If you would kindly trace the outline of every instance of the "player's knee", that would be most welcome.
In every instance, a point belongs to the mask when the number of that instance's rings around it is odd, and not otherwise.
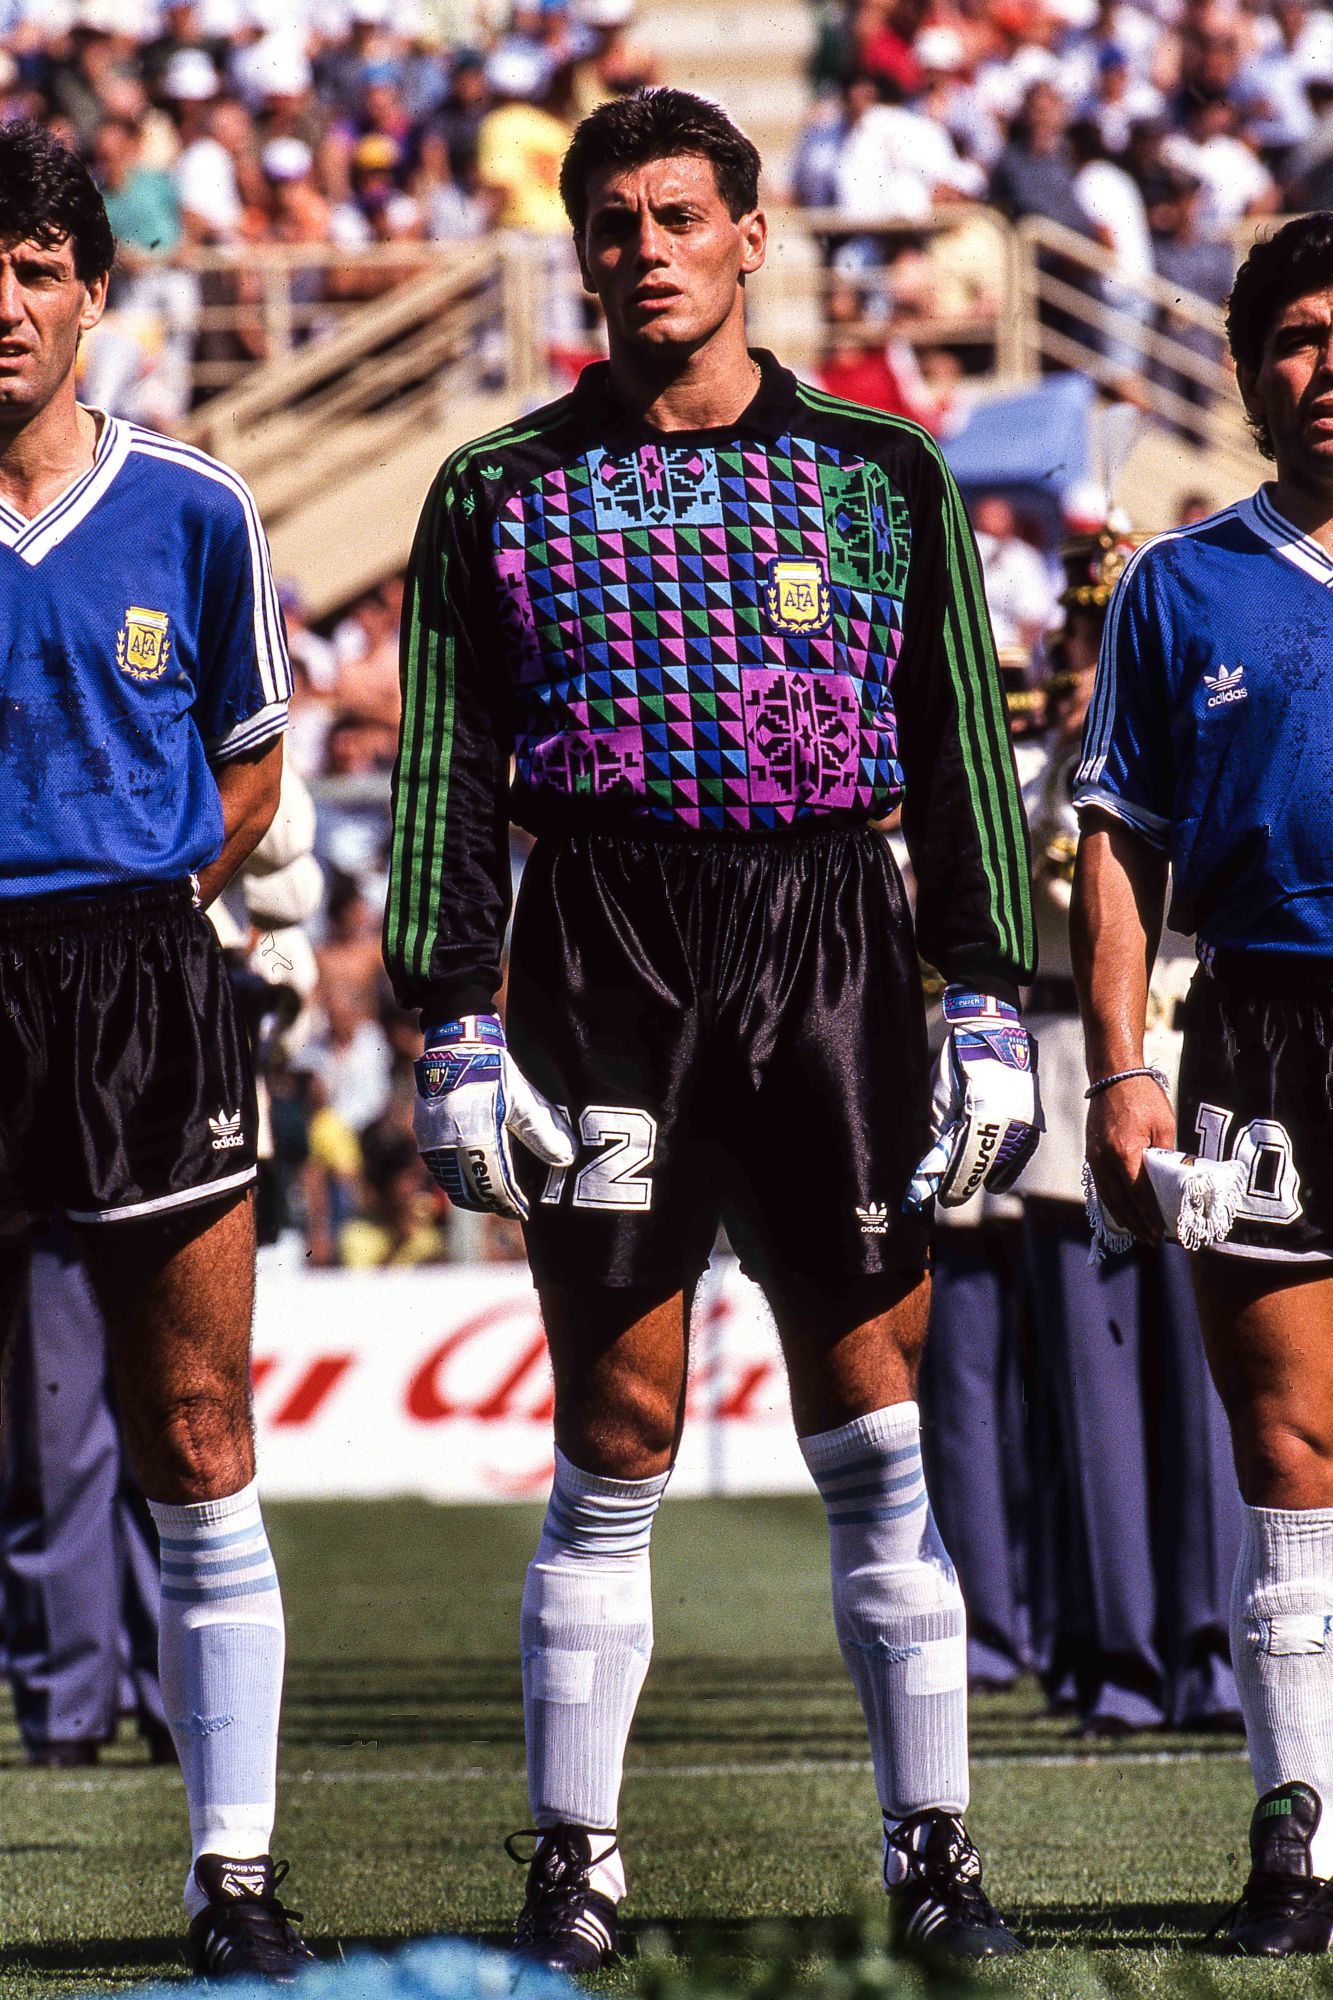
[[[1258,1412],[1249,1425],[1237,1430],[1235,1445],[1238,1479],[1243,1497],[1250,1506],[1300,1508],[1333,1506],[1333,1434],[1319,1434],[1305,1418],[1285,1413]]]
[[[620,1385],[614,1398],[571,1398],[569,1407],[557,1411],[556,1437],[566,1455],[583,1470],[604,1477],[632,1480],[651,1478],[669,1469],[674,1457],[679,1422],[674,1400],[653,1385],[639,1382]]]
[[[247,1485],[254,1475],[253,1437],[246,1403],[224,1392],[208,1391],[181,1397],[152,1412],[125,1413],[125,1438],[139,1480],[149,1498],[172,1504],[191,1504],[228,1495]]]

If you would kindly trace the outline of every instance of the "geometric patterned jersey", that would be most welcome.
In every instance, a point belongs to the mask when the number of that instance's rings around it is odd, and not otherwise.
[[[520,783],[534,792],[629,795],[644,814],[693,828],[770,827],[837,810],[883,816],[903,791],[890,686],[899,649],[910,540],[908,507],[879,467],[808,437],[784,434],[729,446],[641,442],[616,455],[598,444],[508,497],[492,530],[508,648],[516,683],[516,759]]]
[[[1032,957],[1025,840],[980,576],[967,517],[934,442],[915,426],[807,390],[762,352],[760,390],[734,425],[686,433],[653,431],[614,401],[606,364],[586,369],[572,394],[446,461],[423,513],[409,574],[403,633],[404,726],[398,766],[385,957],[408,1004],[490,1004],[509,894],[504,819],[541,831],[576,825],[742,838],[812,822],[880,818],[901,801],[919,879],[918,935],[935,963],[1013,980]]]

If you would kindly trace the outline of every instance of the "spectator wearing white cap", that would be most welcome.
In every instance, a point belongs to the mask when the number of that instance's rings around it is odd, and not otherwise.
[[[570,228],[559,192],[559,170],[571,136],[568,126],[541,105],[552,79],[548,57],[526,40],[510,39],[493,52],[486,64],[486,79],[497,103],[484,119],[478,133],[477,167],[479,182],[495,199],[497,225],[567,242]]]
[[[275,101],[304,99],[313,89],[314,73],[302,34],[289,29],[277,29],[264,35],[236,53],[231,64],[232,82],[254,115],[260,116],[270,109]]]
[[[882,101],[885,85],[880,86],[881,101],[865,106],[850,122],[840,146],[834,172],[836,205],[851,217],[868,220],[891,219],[918,220],[928,215],[938,200],[979,197],[985,188],[985,175],[975,162],[962,159],[947,129],[932,118],[901,104]]]
[[[1004,127],[975,85],[975,69],[964,36],[952,25],[932,25],[921,30],[914,43],[914,53],[926,83],[916,106],[945,126],[961,155],[989,170],[1004,146]]]
[[[1138,186],[1124,169],[1109,158],[1099,127],[1090,119],[1082,119],[1070,126],[1069,142],[1077,168],[1073,178],[1073,190],[1090,223],[1094,239],[1108,252],[1112,268],[1100,283],[1101,300],[1113,316],[1099,338],[1103,358],[1123,378],[1132,378],[1119,386],[1133,388],[1144,367],[1142,331],[1153,317],[1154,305],[1145,287],[1154,275],[1153,247],[1146,208]]]
[[[200,49],[219,70],[226,63],[228,46],[226,36],[205,28],[197,0],[165,0],[159,31],[140,51],[141,72],[150,89],[156,91],[171,60],[180,53]]]
[[[1239,131],[1240,115],[1237,105],[1225,93],[1198,94],[1186,102],[1184,130],[1171,133],[1164,142],[1162,152],[1170,165],[1200,181],[1203,192],[1203,227],[1207,233],[1220,235],[1248,217],[1273,214],[1279,206],[1279,186],[1252,146]]]
[[[274,241],[296,246],[328,243],[331,239],[331,207],[313,182],[314,156],[307,142],[294,136],[286,135],[267,140],[260,153],[261,166],[269,191],[269,231]],[[322,275],[317,266],[310,271],[293,273],[293,299],[305,300],[316,298],[322,291]]]
[[[222,81],[213,61],[202,49],[178,50],[164,69],[158,89],[177,120],[181,136],[181,149],[173,173],[185,236],[191,241],[205,244],[232,242],[239,230],[244,207],[234,154],[213,131],[212,111],[221,93]]]

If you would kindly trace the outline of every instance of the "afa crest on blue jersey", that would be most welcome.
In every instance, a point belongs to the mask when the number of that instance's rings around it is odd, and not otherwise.
[[[139,606],[131,606],[127,610],[116,640],[117,661],[122,670],[137,681],[159,680],[166,670],[171,651],[170,622],[168,615],[160,611]]]
[[[769,564],[765,603],[770,620],[779,630],[800,634],[822,629],[828,625],[831,617],[831,597],[823,565],[816,559],[776,559]]]

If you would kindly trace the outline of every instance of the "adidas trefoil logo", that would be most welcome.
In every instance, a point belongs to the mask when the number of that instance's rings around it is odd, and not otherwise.
[[[220,1106],[217,1117],[209,1116],[208,1121],[209,1128],[213,1135],[212,1150],[222,1150],[241,1147],[244,1143],[240,1110],[230,1113]]]
[[[1240,685],[1245,670],[1243,664],[1238,663],[1234,669],[1228,670],[1225,664],[1220,665],[1216,675],[1204,674],[1204,682],[1211,692],[1205,707],[1212,709],[1247,699],[1248,689]]]
[[[872,1202],[865,1207],[857,1205],[855,1211],[861,1223],[861,1233],[868,1235],[883,1235],[887,1233],[887,1207],[881,1203]]]

